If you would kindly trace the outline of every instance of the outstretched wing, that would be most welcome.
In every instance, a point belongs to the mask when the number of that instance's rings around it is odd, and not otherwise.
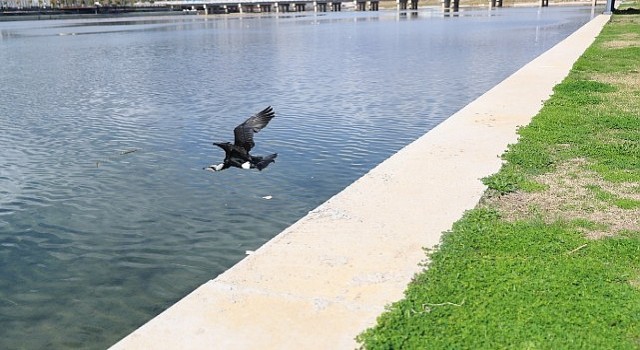
[[[255,145],[253,138],[253,134],[258,132],[265,127],[273,117],[276,117],[271,105],[260,112],[252,116],[234,129],[234,134],[235,138],[234,145],[244,148],[248,153]]]

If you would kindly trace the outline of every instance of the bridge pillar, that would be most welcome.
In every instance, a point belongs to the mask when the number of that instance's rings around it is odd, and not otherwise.
[[[548,7],[549,3],[549,0],[541,0],[540,6],[543,7]]]
[[[275,4],[276,8],[276,12],[278,13],[283,12],[285,12],[285,13],[290,11],[290,4],[288,3],[277,3]]]
[[[406,10],[407,8],[407,0],[397,0],[398,11],[399,10]],[[444,0],[446,1],[448,0]]]
[[[450,12],[451,6],[451,0],[443,0],[442,7],[443,5],[443,12],[447,13]]]
[[[604,14],[612,14],[612,13],[615,9],[615,0],[607,0],[606,3]]]
[[[410,0],[411,6],[410,6],[412,10],[417,10],[418,8],[418,0]]]
[[[314,12],[326,12],[327,10],[327,4],[326,2],[322,2],[314,1]]]
[[[377,0],[370,0],[369,5],[370,12],[371,11],[378,11],[379,9],[379,1]]]
[[[337,11],[341,11],[341,2],[332,2],[332,11],[337,12]]]

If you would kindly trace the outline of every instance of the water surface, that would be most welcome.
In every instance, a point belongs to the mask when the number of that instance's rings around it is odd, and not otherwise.
[[[192,16],[133,19],[0,22],[0,349],[106,348],[204,282],[216,276],[334,194],[584,24],[591,16],[591,8],[555,8],[468,11],[459,17],[443,17],[428,9],[413,13],[380,12],[196,17]],[[262,172],[233,169],[215,174],[203,171],[201,167],[221,161],[223,153],[210,142],[232,140],[232,127],[270,104],[278,115],[256,139],[255,155],[279,152],[278,161]]]

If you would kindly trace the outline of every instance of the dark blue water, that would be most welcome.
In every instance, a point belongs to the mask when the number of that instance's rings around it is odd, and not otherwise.
[[[428,11],[403,15],[393,12],[247,16],[176,17],[133,19],[0,22],[0,349],[106,348],[201,284],[222,272],[318,205],[585,23],[592,16],[589,8],[534,8],[469,12],[451,19]],[[256,138],[255,155],[279,152],[278,161],[262,172],[233,169],[218,173],[204,172],[201,167],[221,161],[223,153],[210,142],[232,140],[232,128],[267,105],[273,105],[278,116]]]

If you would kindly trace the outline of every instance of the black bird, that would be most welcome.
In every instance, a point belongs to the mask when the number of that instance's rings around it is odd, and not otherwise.
[[[214,164],[204,169],[216,172],[233,166],[244,169],[251,169],[256,168],[261,171],[274,161],[278,154],[276,153],[263,157],[249,155],[250,150],[255,146],[253,135],[266,127],[270,120],[275,117],[275,113],[270,105],[260,112],[250,117],[234,129],[234,143],[227,142],[221,143],[212,143],[225,151],[225,157],[223,163],[219,164]]]

